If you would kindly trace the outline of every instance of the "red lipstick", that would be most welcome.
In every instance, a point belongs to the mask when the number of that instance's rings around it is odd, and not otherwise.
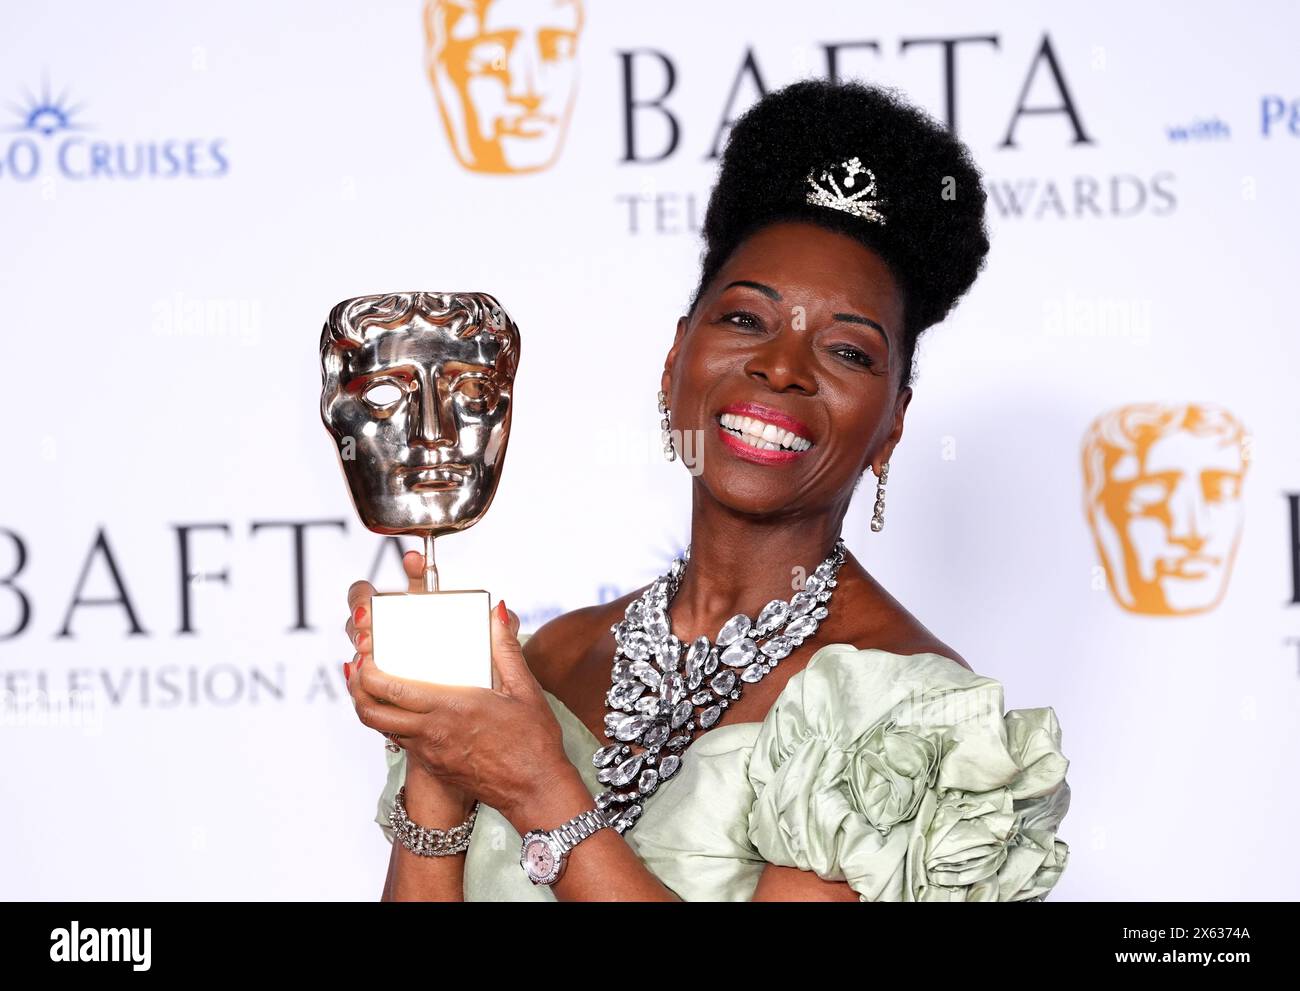
[[[754,417],[788,431],[808,441],[813,442],[812,432],[806,425],[792,416],[770,407],[755,403],[746,402],[729,404],[718,412],[718,431],[721,441],[740,458],[755,463],[769,465],[786,464],[806,455],[810,449],[798,451],[770,450],[754,447],[739,438],[721,424],[720,417],[725,414]]]
[[[717,412],[719,416],[726,413],[752,417],[777,426],[809,441],[815,440],[810,428],[793,416],[771,407],[752,402],[731,403]]]

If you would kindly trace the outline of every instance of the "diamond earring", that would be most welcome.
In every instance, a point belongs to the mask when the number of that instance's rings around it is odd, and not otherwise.
[[[666,460],[673,461],[677,458],[670,432],[670,413],[667,403],[665,393],[661,390],[658,394],[658,410],[662,414],[661,427],[661,437],[663,445],[663,453]]]
[[[883,528],[884,522],[883,516],[885,503],[884,488],[887,480],[889,464],[885,462],[882,466],[878,478],[877,493],[873,516],[870,524],[872,532],[878,532]]]

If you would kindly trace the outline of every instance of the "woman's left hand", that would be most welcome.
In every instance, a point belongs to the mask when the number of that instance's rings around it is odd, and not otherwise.
[[[347,665],[349,687],[360,722],[385,734],[396,734],[396,743],[429,774],[442,779],[505,814],[547,793],[550,783],[573,769],[564,751],[562,729],[527,664],[517,637],[519,619],[499,601],[491,617],[493,688],[434,684],[389,675],[374,666],[369,637],[358,634],[360,660]]]

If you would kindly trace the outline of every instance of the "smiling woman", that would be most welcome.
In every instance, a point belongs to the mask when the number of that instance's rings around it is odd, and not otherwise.
[[[1002,685],[979,674],[890,595],[846,546],[841,527],[855,487],[869,468],[880,478],[873,529],[883,525],[883,485],[912,394],[916,340],[970,288],[988,250],[981,178],[964,147],[935,121],[888,90],[810,79],[763,97],[733,128],[707,214],[701,280],[668,350],[660,382],[665,442],[696,435],[690,549],[663,577],[621,599],[567,613],[520,639],[517,619],[501,606],[493,625],[494,689],[454,689],[393,679],[369,660],[369,584],[353,585],[347,628],[360,653],[346,671],[361,720],[396,739],[376,820],[393,844],[385,899],[1021,901],[1045,898],[1067,865],[1068,846],[1055,835],[1070,802],[1060,728],[1051,707],[1004,711]],[[414,551],[404,561],[414,583],[421,571]]]

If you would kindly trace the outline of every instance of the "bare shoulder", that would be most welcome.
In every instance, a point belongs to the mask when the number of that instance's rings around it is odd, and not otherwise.
[[[973,668],[960,654],[942,641],[934,637],[922,626],[923,634],[898,646],[885,648],[894,653],[905,655],[923,653],[933,653],[950,659],[973,673]]]
[[[971,665],[955,650],[940,639],[875,580],[864,573],[865,581],[858,585],[858,594],[867,596],[868,605],[861,612],[868,617],[867,627],[862,635],[851,640],[861,646],[869,646],[902,655],[932,653],[947,657],[973,673]]]
[[[947,657],[973,673],[973,668],[959,653],[936,636],[918,619],[900,606],[897,613],[891,616],[889,622],[881,628],[879,636],[873,646],[901,655],[932,653]]]
[[[554,688],[562,682],[570,670],[610,633],[610,627],[622,618],[628,604],[643,592],[644,588],[635,590],[617,599],[572,610],[550,619],[535,631],[524,645],[523,651],[530,669],[542,687],[554,693]]]

